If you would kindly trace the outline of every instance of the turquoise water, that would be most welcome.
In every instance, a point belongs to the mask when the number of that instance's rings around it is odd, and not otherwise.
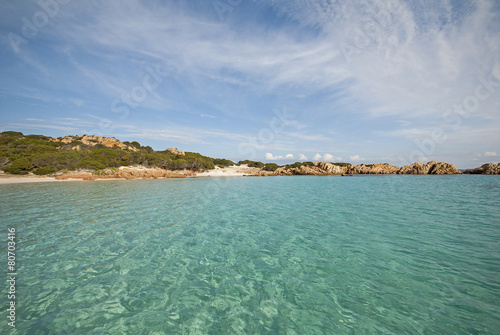
[[[176,179],[172,180],[80,182],[7,185],[0,186],[2,242],[1,254],[6,255],[7,227],[17,228],[17,319],[15,332],[7,324],[7,299],[5,289],[0,298],[2,313],[0,333],[35,334],[500,334],[500,176],[457,176],[403,176],[223,178]],[[5,255],[2,267],[7,268]]]

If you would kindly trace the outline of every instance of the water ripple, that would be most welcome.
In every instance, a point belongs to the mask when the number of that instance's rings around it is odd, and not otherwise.
[[[17,230],[18,257],[18,332],[28,334],[78,333],[101,334],[137,333],[176,334],[316,334],[367,333],[425,334],[436,333],[471,334],[494,333],[500,329],[500,200],[500,178],[492,176],[364,176],[359,178],[315,177],[300,177],[163,180],[145,181],[5,185],[0,188],[3,227],[15,226]],[[0,324],[0,333],[7,332],[6,322]],[[206,189],[216,190],[212,196],[207,195]]]

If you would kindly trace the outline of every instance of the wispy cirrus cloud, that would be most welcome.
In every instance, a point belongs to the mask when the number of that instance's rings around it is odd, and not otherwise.
[[[29,130],[33,130],[37,129],[38,130],[42,129],[59,130],[69,132],[73,132],[77,130],[79,128],[73,127],[60,126],[45,124],[37,124],[17,123],[10,123],[5,126],[9,127],[4,130],[6,130],[14,128],[17,128]]]

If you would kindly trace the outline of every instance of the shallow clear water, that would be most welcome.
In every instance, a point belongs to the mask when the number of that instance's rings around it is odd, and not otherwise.
[[[208,178],[173,180],[83,182],[6,185],[0,186],[2,242],[1,254],[6,255],[7,227],[17,227],[17,319],[15,332],[19,334],[408,334],[492,334],[500,332],[500,176],[377,176],[333,177],[295,176],[259,178]],[[7,296],[3,293],[0,298],[1,313],[0,334],[10,331],[6,321]],[[2,267],[8,267],[5,255]]]

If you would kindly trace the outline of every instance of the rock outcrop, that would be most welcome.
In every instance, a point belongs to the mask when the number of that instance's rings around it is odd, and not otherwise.
[[[85,145],[94,146],[100,144],[106,147],[110,148],[117,147],[121,149],[124,149],[132,151],[138,151],[138,149],[132,146],[129,146],[123,143],[119,140],[115,138],[111,137],[92,136],[84,135],[79,135],[75,136],[66,136],[59,138],[50,138],[49,141],[54,142],[59,142],[65,144],[69,144],[75,141],[80,141]],[[72,150],[80,150],[80,145],[76,145],[72,147]]]
[[[500,163],[494,164],[496,163],[487,163],[489,164],[485,164],[480,167],[473,169],[469,169],[464,172],[466,174],[482,174],[495,175],[499,175],[500,173]]]
[[[194,176],[196,174],[191,171],[182,171],[182,172],[160,169],[136,168],[126,167],[124,168],[120,168],[117,172],[101,175],[93,174],[89,172],[81,172],[67,173],[56,177],[57,180],[80,179],[85,180],[108,179],[125,179],[125,180],[142,179],[174,178],[182,178]]]
[[[186,154],[183,151],[173,147],[169,148],[168,148],[164,151],[167,151],[173,154],[178,155],[184,156]]]
[[[461,172],[452,164],[441,162],[439,163],[435,161],[431,161],[426,164],[416,162],[416,163],[403,167],[396,173],[401,174],[419,174],[417,175],[426,174],[436,174],[440,175],[447,174],[461,174]]]
[[[445,163],[439,163],[435,161],[431,161],[426,164],[416,163],[401,168],[389,164],[357,165],[348,164],[344,165],[337,165],[333,163],[321,162],[317,162],[312,165],[306,165],[291,168],[281,167],[273,171],[258,170],[250,173],[250,175],[259,176],[282,175],[346,175],[369,174],[434,174],[438,175],[447,174],[462,174],[453,164]]]
[[[345,174],[396,174],[401,168],[388,164],[380,164],[366,165],[362,164],[357,166],[352,165],[348,165]]]
[[[428,173],[429,174],[437,175],[454,174],[461,174],[462,172],[455,167],[455,165],[443,162],[441,162],[433,165],[430,169]]]
[[[433,165],[437,163],[438,162],[433,161],[426,164],[416,162],[410,165],[402,167],[397,173],[398,174],[428,174],[429,171]]]
[[[313,165],[317,168],[322,171],[326,174],[331,175],[340,175],[345,173],[346,172],[346,168],[331,163],[321,162],[317,162]]]

